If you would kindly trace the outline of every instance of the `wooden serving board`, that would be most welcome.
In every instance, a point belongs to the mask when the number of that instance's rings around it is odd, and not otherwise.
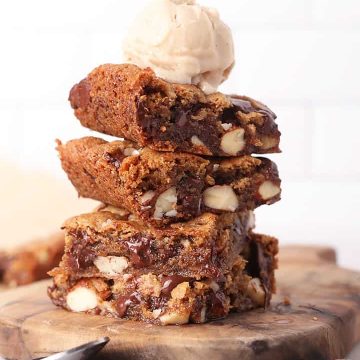
[[[0,354],[9,359],[27,359],[36,358],[67,349],[103,336],[109,336],[111,341],[96,359],[155,359],[188,360],[197,359],[216,360],[249,359],[294,360],[322,360],[343,358],[360,339],[360,273],[342,269],[336,266],[334,250],[325,248],[303,247],[287,247],[281,249],[280,260],[280,269],[277,273],[278,285],[278,292],[269,311],[258,310],[242,314],[233,314],[228,319],[201,325],[175,326],[162,327],[96,316],[69,313],[52,305],[46,296],[47,281],[0,293]],[[290,298],[290,306],[283,298]]]

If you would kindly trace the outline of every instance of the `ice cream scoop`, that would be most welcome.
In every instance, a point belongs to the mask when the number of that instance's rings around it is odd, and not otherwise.
[[[220,84],[227,78],[234,64],[234,49],[232,35],[230,28],[222,22],[216,10],[200,6],[193,0],[152,0],[147,6],[136,18],[129,30],[123,44],[123,51],[126,62],[135,64],[143,68],[150,67],[155,71],[156,75],[170,82],[185,84],[193,84],[198,86],[207,94],[215,92]]]

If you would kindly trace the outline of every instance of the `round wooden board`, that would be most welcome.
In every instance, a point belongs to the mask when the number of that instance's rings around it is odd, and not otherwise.
[[[303,247],[286,247],[281,250],[280,269],[277,273],[278,291],[269,310],[258,310],[242,314],[233,314],[227,319],[202,325],[175,326],[161,327],[140,323],[87,315],[70,313],[54,307],[47,298],[46,291],[49,282],[45,281],[28,286],[1,293],[0,302],[0,354],[9,359],[32,359],[58,352],[103,336],[109,336],[111,341],[96,359],[153,359],[190,360],[194,359],[229,360],[235,359],[308,360],[336,359],[344,357],[360,339],[360,274],[336,267],[334,250],[325,248]],[[290,299],[291,305],[283,301],[285,297]]]

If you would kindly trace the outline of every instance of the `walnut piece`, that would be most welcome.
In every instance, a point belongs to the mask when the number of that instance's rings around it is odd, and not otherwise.
[[[227,185],[216,185],[205,190],[203,194],[203,198],[205,206],[214,209],[234,212],[237,208],[239,204],[238,199],[234,191],[231,186]]]
[[[160,317],[160,321],[162,325],[180,325],[188,323],[190,314],[188,311],[181,312],[179,311],[175,311],[173,312],[169,312],[165,314]]]
[[[124,257],[110,256],[104,257],[102,256],[98,256],[94,261],[94,265],[97,267],[100,272],[108,276],[115,276],[123,273],[123,272],[128,266],[128,260]]]
[[[263,200],[268,200],[274,197],[280,193],[280,187],[272,182],[270,181],[266,181],[260,185],[258,192]]]
[[[265,292],[263,287],[259,278],[254,278],[252,279],[251,279],[248,285],[246,293],[254,302],[260,306],[264,306],[265,304]]]
[[[225,133],[226,134],[222,137],[220,146],[222,150],[226,153],[230,155],[235,156],[242,150],[244,149],[245,145],[245,141],[244,136],[245,132],[244,129],[238,129]]]
[[[76,312],[82,312],[87,311],[93,309],[98,305],[98,301],[96,292],[88,287],[79,286],[74,289],[68,293],[66,299],[67,305],[71,311]]]
[[[172,187],[160,194],[156,201],[154,214],[153,217],[158,220],[162,219],[164,215],[167,216],[172,217],[177,215],[175,208],[177,201],[176,187]]]

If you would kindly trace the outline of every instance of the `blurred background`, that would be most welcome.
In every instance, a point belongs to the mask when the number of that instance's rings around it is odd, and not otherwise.
[[[227,24],[232,28],[236,46],[237,64],[231,76],[221,90],[231,93],[245,94],[265,102],[278,114],[278,123],[282,132],[282,154],[270,156],[278,163],[283,180],[283,200],[274,206],[257,209],[257,229],[278,236],[283,244],[298,243],[331,245],[337,249],[340,265],[360,269],[360,167],[359,162],[360,126],[360,6],[357,0],[247,0],[231,1],[199,0],[200,4],[216,7]],[[0,209],[1,247],[5,247],[37,237],[59,228],[65,218],[92,210],[96,203],[89,200],[79,199],[62,172],[55,150],[55,138],[66,140],[87,135],[91,132],[82,128],[74,116],[67,100],[69,89],[96,66],[106,62],[121,63],[121,44],[124,33],[133,17],[146,1],[92,0],[65,0],[59,1],[37,0],[11,0],[0,4],[0,192],[2,205]]]

